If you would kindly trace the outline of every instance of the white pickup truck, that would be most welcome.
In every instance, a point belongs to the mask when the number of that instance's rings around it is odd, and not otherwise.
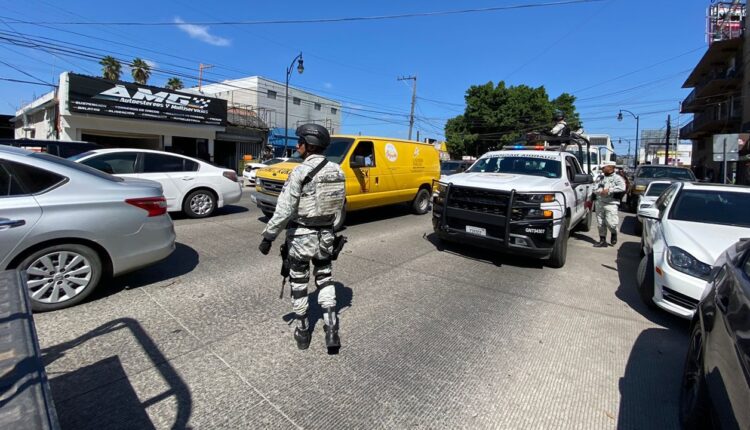
[[[593,178],[583,170],[575,155],[564,150],[551,150],[538,146],[512,146],[510,150],[487,152],[465,172],[446,177],[435,184],[433,198],[433,228],[440,239],[471,243],[488,248],[549,259],[547,265],[557,268],[564,267],[569,233],[574,228],[588,232],[592,223],[591,197],[593,190]]]

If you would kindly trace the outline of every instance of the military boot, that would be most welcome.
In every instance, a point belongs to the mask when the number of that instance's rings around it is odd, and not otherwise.
[[[332,307],[324,309],[327,314],[325,319],[324,330],[326,334],[326,345],[328,349],[336,348],[340,348],[340,339],[338,333],[339,324],[336,315],[335,308]]]
[[[611,236],[610,244],[613,246],[615,246],[617,243],[617,233],[612,233]]]
[[[294,333],[294,338],[297,343],[298,349],[303,350],[308,349],[311,341],[311,336],[308,325],[307,319],[307,315],[296,315],[298,322],[297,326]]]
[[[600,248],[607,247],[606,238],[605,236],[600,236],[600,238],[599,242],[595,243],[593,246],[593,247]]]

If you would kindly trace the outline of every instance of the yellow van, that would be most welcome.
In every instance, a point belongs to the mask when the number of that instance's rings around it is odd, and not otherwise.
[[[377,137],[345,135],[333,135],[331,139],[331,143],[324,153],[328,160],[340,164],[346,178],[346,204],[340,215],[335,218],[334,227],[338,231],[343,225],[347,212],[393,204],[410,202],[414,213],[424,214],[429,211],[433,180],[439,179],[440,173],[439,151],[431,144],[414,141]],[[251,194],[251,198],[266,216],[270,217],[275,209],[276,201],[283,185],[292,169],[297,166],[300,160],[293,160],[257,170],[255,191]]]

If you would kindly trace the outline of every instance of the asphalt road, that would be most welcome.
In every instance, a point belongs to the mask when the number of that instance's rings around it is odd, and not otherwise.
[[[536,261],[514,256],[502,256],[460,245],[440,245],[432,235],[430,217],[411,215],[406,208],[392,207],[350,215],[345,233],[350,241],[334,267],[340,311],[342,347],[338,356],[325,353],[322,323],[315,325],[311,349],[298,352],[291,336],[289,295],[280,301],[278,242],[268,257],[256,251],[265,219],[245,195],[240,206],[229,207],[207,220],[176,219],[178,250],[163,263],[108,282],[86,303],[66,310],[34,315],[54,399],[63,429],[170,428],[579,428],[676,429],[678,389],[686,347],[688,322],[645,308],[634,291],[638,252],[637,238],[629,235],[633,217],[624,217],[620,246],[601,250],[592,248],[594,232],[570,238],[567,266],[552,270]]]

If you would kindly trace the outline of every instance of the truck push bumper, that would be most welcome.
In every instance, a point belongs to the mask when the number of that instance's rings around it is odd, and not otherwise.
[[[468,242],[481,247],[540,257],[545,257],[551,254],[555,243],[554,230],[555,223],[562,219],[526,219],[523,215],[526,210],[538,208],[539,205],[521,201],[515,191],[502,191],[477,189],[466,187],[456,187],[448,185],[444,198],[436,197],[433,201],[433,230],[442,239],[453,241]],[[556,194],[550,192],[537,194]]]

